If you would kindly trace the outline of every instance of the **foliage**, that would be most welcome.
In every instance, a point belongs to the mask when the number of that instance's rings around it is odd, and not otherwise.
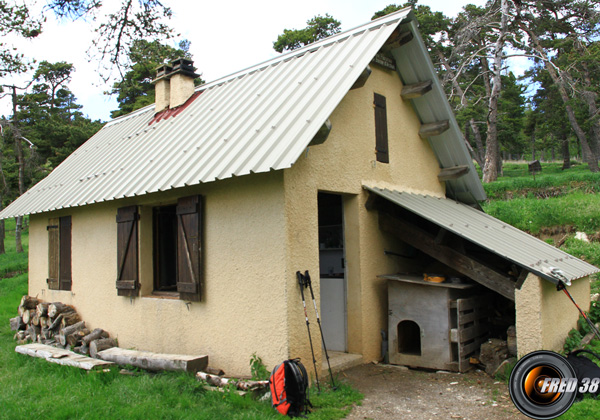
[[[116,94],[119,108],[111,112],[112,119],[127,114],[155,102],[155,90],[152,81],[156,75],[156,68],[166,62],[179,58],[192,59],[189,52],[190,42],[184,40],[179,43],[179,48],[175,48],[162,44],[158,41],[149,41],[142,39],[134,41],[127,53],[131,64],[121,80],[114,83],[110,94]],[[203,83],[203,79],[199,78],[195,81],[196,85]]]
[[[253,353],[250,360],[250,366],[251,370],[252,380],[268,380],[270,376],[270,372],[269,371],[264,364],[261,358],[254,353]]]
[[[325,16],[317,15],[307,21],[307,26],[302,29],[284,29],[283,34],[279,35],[277,39],[273,44],[273,48],[278,52],[289,51],[294,50],[340,32],[341,23],[328,14],[325,14]]]
[[[29,67],[24,54],[16,51],[11,46],[4,41],[5,37],[13,34],[32,39],[39,35],[41,32],[42,21],[31,16],[28,8],[26,4],[14,4],[8,0],[0,0],[0,31],[0,78],[8,74],[26,71]]]

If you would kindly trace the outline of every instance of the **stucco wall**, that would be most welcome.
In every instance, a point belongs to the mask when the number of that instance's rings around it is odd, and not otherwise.
[[[362,188],[362,184],[388,186],[400,190],[444,196],[444,186],[436,179],[440,168],[429,144],[418,136],[420,123],[409,102],[405,102],[399,97],[402,85],[396,73],[373,66],[373,72],[364,87],[350,91],[331,116],[332,130],[324,144],[309,147],[292,168],[284,170],[285,204],[287,222],[288,272],[286,278],[289,295],[290,354],[311,362],[310,352],[299,288],[295,281],[294,272],[310,270],[317,296],[319,288],[319,266],[317,196],[319,191],[343,194],[345,227],[348,323],[348,349],[350,353],[362,354],[365,361],[377,360],[380,356],[381,330],[387,326],[387,301],[386,282],[376,276],[397,271],[397,260],[384,254],[384,250],[394,250],[393,241],[379,230],[376,212],[368,212],[364,206],[368,195]],[[373,103],[374,92],[383,95],[387,98],[387,111],[390,164],[377,162],[375,152],[375,125]],[[313,343],[319,343],[320,339],[313,315]],[[319,361],[321,346],[316,345]]]
[[[30,274],[29,293],[48,301],[60,301],[74,305],[90,328],[102,327],[116,337],[121,347],[160,352],[191,354],[208,354],[210,366],[223,368],[231,375],[248,374],[250,357],[255,352],[271,367],[288,355],[285,299],[285,283],[282,278],[285,267],[284,205],[281,173],[269,173],[219,182],[196,188],[190,188],[41,215],[32,215],[30,221]],[[204,227],[204,301],[187,304],[179,299],[152,297],[152,206],[172,204],[180,197],[201,193],[205,200]],[[140,205],[140,277],[142,297],[132,298],[118,297],[115,287],[117,268],[116,239],[116,208],[133,204]],[[48,290],[46,285],[48,252],[47,222],[49,217],[72,215],[72,261],[73,283],[71,292]]]
[[[517,343],[518,356],[523,356],[533,351],[542,349],[557,351],[562,350],[567,332],[576,327],[579,316],[579,312],[565,293],[557,290],[555,285],[530,273],[521,289],[516,291],[515,296]],[[586,277],[572,282],[568,289],[575,300],[583,310],[589,310],[590,304],[590,279]]]

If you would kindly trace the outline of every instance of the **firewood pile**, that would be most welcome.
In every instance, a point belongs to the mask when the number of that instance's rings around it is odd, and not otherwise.
[[[16,331],[14,338],[20,344],[31,342],[44,344],[66,349],[70,349],[78,353],[95,357],[98,352],[118,345],[116,341],[109,337],[108,333],[102,329],[98,328],[91,331],[86,327],[84,322],[73,306],[58,302],[48,303],[31,296],[23,296],[18,309],[18,316],[10,319],[11,330]]]

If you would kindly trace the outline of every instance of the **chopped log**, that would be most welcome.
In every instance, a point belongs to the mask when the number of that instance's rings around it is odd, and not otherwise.
[[[33,315],[33,317],[31,319],[31,323],[36,326],[40,326],[40,318],[37,313],[36,311]]]
[[[38,335],[39,337],[41,331],[39,327],[31,324],[27,327],[27,333],[29,334],[30,338],[31,341],[36,342],[38,341]]]
[[[48,328],[51,330],[56,330],[61,324],[61,323],[63,316],[62,314],[59,314],[49,326]]]
[[[36,309],[37,306],[40,302],[37,298],[25,295],[22,298],[19,306],[24,308],[25,309]]]
[[[89,329],[85,328],[84,329],[77,331],[74,333],[66,336],[66,341],[68,346],[74,347],[83,343],[82,342],[83,337],[89,333]]]
[[[211,385],[219,387],[224,387],[230,385],[235,385],[239,390],[247,391],[265,388],[269,386],[269,380],[259,381],[255,381],[241,380],[230,378],[225,378],[218,376],[208,374],[200,371],[196,375],[197,379],[202,380],[206,382]]]
[[[83,343],[80,347],[79,353],[86,355],[89,355],[89,347],[87,343],[83,342]]]
[[[12,331],[17,331],[26,329],[26,325],[23,321],[21,316],[16,316],[18,317],[11,318],[10,321],[10,326]]]
[[[64,328],[78,323],[82,320],[81,319],[80,315],[76,312],[64,312],[63,314],[62,312],[63,318],[61,322],[61,326]]]
[[[41,334],[42,340],[48,340],[53,338],[54,336],[54,335],[53,331],[46,327],[42,327],[44,328],[41,328]]]
[[[68,326],[60,330],[60,333],[58,337],[61,344],[62,345],[68,345],[67,337],[76,333],[76,332],[85,328],[85,321],[81,321],[73,325],[69,326]]]
[[[485,366],[485,371],[491,376],[497,369],[500,364],[507,358],[508,350],[507,342],[499,339],[490,339],[481,345],[480,360]]]
[[[114,347],[97,353],[97,357],[106,360],[114,362],[120,365],[131,365],[145,369],[158,371],[162,370],[175,371],[197,372],[205,369],[208,364],[208,356],[204,355],[198,356],[167,354],[161,354],[124,349],[118,347]],[[93,355],[92,350],[93,344],[103,340],[92,341],[90,348],[90,355]]]
[[[47,317],[48,315],[48,308],[49,304],[45,302],[40,302],[36,307],[36,313],[37,313],[39,317]]]
[[[98,339],[90,342],[89,347],[89,352],[90,356],[94,358],[98,358],[98,353],[103,351],[117,346],[117,342],[111,338],[106,338],[104,339]],[[107,360],[106,358],[102,360]],[[108,360],[111,361],[113,360]],[[128,363],[131,364],[133,363]]]
[[[48,305],[48,315],[51,319],[55,317],[59,314],[66,312],[72,312],[76,310],[72,307],[72,306],[64,304],[60,302],[55,302]]]
[[[39,319],[39,326],[42,328],[48,327],[49,323],[49,318],[45,316],[40,316]]]
[[[222,376],[226,373],[221,369],[209,367],[205,367],[204,372],[212,375]]]
[[[32,323],[31,322],[35,314],[35,310],[31,309],[26,309],[23,313],[22,318],[24,323],[28,325]]]
[[[110,336],[107,332],[100,328],[97,328],[87,335],[83,337],[82,341],[87,345],[91,342],[98,339],[103,338],[107,338]]]

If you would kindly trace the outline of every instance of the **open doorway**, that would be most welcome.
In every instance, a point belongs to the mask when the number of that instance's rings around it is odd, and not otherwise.
[[[323,333],[328,350],[346,352],[347,348],[347,290],[344,233],[343,200],[341,195],[319,192],[318,197],[319,251],[321,311]]]

